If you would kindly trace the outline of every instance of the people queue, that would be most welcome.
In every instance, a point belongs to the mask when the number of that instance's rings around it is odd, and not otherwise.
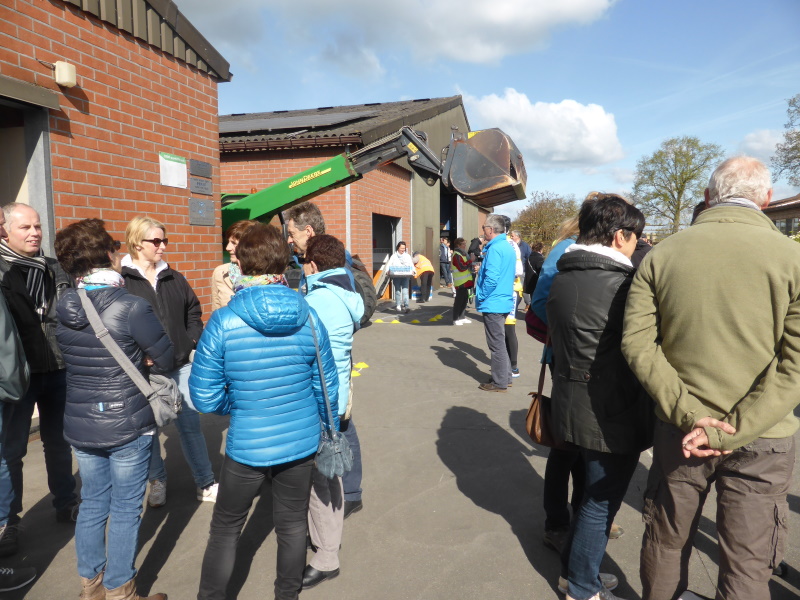
[[[75,525],[75,547],[82,600],[139,600],[134,563],[143,506],[149,481],[148,506],[158,508],[167,502],[167,475],[158,441],[158,431],[151,404],[100,338],[107,334],[142,375],[159,374],[174,381],[184,401],[175,421],[184,455],[195,480],[197,501],[214,503],[209,540],[201,570],[198,599],[222,599],[232,573],[238,540],[253,501],[264,483],[272,492],[275,508],[273,518],[278,544],[275,599],[295,599],[301,591],[339,575],[338,553],[345,518],[362,509],[360,445],[352,416],[351,357],[353,338],[364,312],[364,303],[355,288],[351,260],[341,241],[325,233],[324,222],[317,207],[309,202],[287,213],[297,258],[278,228],[251,221],[235,223],[225,235],[232,261],[212,273],[214,312],[204,328],[199,300],[184,276],[167,264],[168,226],[152,217],[134,217],[125,230],[126,255],[98,218],[70,224],[55,235],[56,260],[43,256],[41,223],[35,209],[21,203],[4,206],[0,223],[0,331],[3,337],[0,487],[0,557],[17,553],[23,458],[32,411],[39,399],[41,427],[55,520]],[[351,473],[329,479],[316,470],[315,459],[324,427],[348,438],[353,457]],[[198,412],[231,415],[224,458],[219,478],[213,471]],[[34,568],[4,568],[0,570],[0,591],[21,588],[37,577]],[[291,264],[304,263],[301,291],[290,289],[285,273]],[[80,503],[75,489],[70,448],[74,452],[81,476]],[[306,566],[307,532],[317,554]],[[91,323],[90,309],[100,317],[101,333]],[[25,436],[8,436],[12,424]],[[166,594],[156,593],[149,600],[166,600]]]

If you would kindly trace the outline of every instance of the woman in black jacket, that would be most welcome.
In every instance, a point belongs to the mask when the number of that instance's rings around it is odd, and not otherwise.
[[[612,600],[616,598],[610,591],[618,584],[616,576],[598,573],[611,526],[638,462],[640,452],[652,443],[652,404],[631,371],[621,352],[621,340],[625,302],[634,272],[630,259],[645,225],[643,214],[618,195],[600,194],[595,202],[585,203],[580,210],[578,242],[570,246],[558,262],[559,273],[554,278],[546,305],[548,326],[554,352],[552,399],[552,418],[556,436],[579,449],[585,468],[585,487],[583,500],[562,554],[562,575],[558,587],[572,600]]]
[[[57,339],[66,364],[67,397],[64,421],[64,437],[73,446],[82,479],[81,506],[76,525],[75,539],[78,567],[83,587],[81,597],[90,600],[137,600],[134,565],[140,520],[153,440],[157,433],[154,416],[147,399],[95,335],[75,289],[66,289],[57,303]],[[126,291],[120,270],[119,244],[105,231],[102,220],[88,219],[70,225],[56,235],[55,248],[58,259],[67,273],[84,289],[110,335],[139,370],[146,374],[145,363],[164,374],[173,366],[173,347],[150,304]],[[150,600],[166,600],[166,594],[155,594]]]
[[[190,357],[203,330],[201,306],[197,297],[182,274],[170,268],[162,257],[168,243],[165,225],[151,217],[136,217],[127,226],[125,236],[129,254],[122,259],[122,272],[127,290],[151,303],[175,348],[175,361],[168,375],[176,381],[183,396],[183,407],[175,422],[184,455],[192,471],[196,486],[198,501],[215,502],[218,488],[212,469],[204,436],[201,430],[199,414],[191,404],[188,383],[191,367]],[[167,476],[158,438],[154,440],[149,478],[151,485],[147,503],[152,507],[160,507],[166,503],[166,486]]]

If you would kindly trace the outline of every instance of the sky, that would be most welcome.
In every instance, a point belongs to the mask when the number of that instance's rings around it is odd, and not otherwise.
[[[473,0],[352,0],[343,3],[330,0],[176,0],[179,9],[230,63],[233,80],[219,86],[219,114],[273,111],[462,95],[471,130],[499,127],[509,134],[523,153],[528,175],[527,190],[571,194],[581,200],[590,190],[630,193],[637,161],[653,153],[668,138],[687,135],[722,146],[727,155],[750,154],[768,162],[785,131],[787,100],[800,92],[800,0]],[[775,182],[775,198],[784,198],[800,192],[783,180]],[[513,217],[528,201],[518,201],[496,209]]]

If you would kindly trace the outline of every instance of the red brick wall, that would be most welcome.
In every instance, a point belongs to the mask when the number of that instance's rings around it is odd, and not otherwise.
[[[360,257],[368,269],[372,270],[372,214],[376,213],[403,219],[404,235],[410,238],[411,218],[411,174],[397,165],[389,165],[370,173],[351,186],[351,236],[349,250]],[[328,148],[285,151],[226,153],[221,156],[221,191],[227,193],[250,193],[267,187],[307,169],[342,152],[343,148]],[[346,243],[346,188],[337,188],[311,200],[320,207],[326,223],[326,232],[337,237]]]
[[[195,195],[199,198],[219,200],[219,155],[216,81],[194,68],[64,2],[56,0],[3,0],[0,10],[0,73],[59,92],[61,109],[50,111],[50,143],[56,230],[80,218],[101,217],[115,239],[123,240],[124,227],[133,216],[148,214],[166,223],[170,244],[166,256],[171,265],[185,274],[203,303],[208,300],[210,272],[222,259],[219,211],[215,227],[189,226],[189,190],[162,186],[159,182],[158,153],[162,151],[212,163],[215,196]],[[39,63],[37,59],[53,63],[59,59],[76,65],[78,86],[68,89],[56,86],[52,70]]]

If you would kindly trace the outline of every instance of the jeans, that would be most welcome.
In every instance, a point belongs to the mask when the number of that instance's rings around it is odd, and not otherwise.
[[[393,278],[394,291],[394,295],[396,307],[407,308],[409,305],[409,294],[410,278],[406,277]]]
[[[452,286],[453,280],[451,266],[449,262],[440,262],[440,275],[444,280],[447,287]]]
[[[210,535],[202,564],[198,600],[225,600],[228,583],[234,568],[237,544],[253,501],[265,482],[270,489],[273,499],[273,522],[278,544],[275,589],[275,600],[297,600],[301,588],[306,556],[307,514],[310,496],[314,455],[291,462],[269,467],[253,467],[236,462],[226,455],[223,463],[218,493],[210,528]]]
[[[153,435],[142,435],[127,443],[116,447],[104,449],[90,449],[74,448],[82,479],[81,497],[82,501],[75,532],[75,541],[79,576],[90,579],[105,570],[103,585],[108,589],[114,589],[122,586],[135,577],[136,573],[134,566],[143,501],[146,488],[148,467]]]
[[[26,455],[34,406],[38,405],[41,438],[43,446],[48,487],[53,496],[53,505],[56,510],[62,510],[77,503],[76,482],[73,475],[71,447],[63,438],[63,423],[66,400],[66,370],[31,374],[29,389],[22,401],[14,406],[8,419],[6,438],[1,451],[10,476],[11,488],[0,501],[0,522],[17,523],[22,510],[23,482],[23,460]]]
[[[579,449],[565,449],[551,448],[547,460],[544,479],[543,498],[543,506],[545,513],[545,531],[569,529],[571,520],[568,505],[572,505],[572,513],[576,515],[582,502],[585,477],[582,458]],[[571,501],[569,501],[569,483],[570,475],[572,475],[573,489]]]
[[[183,406],[175,422],[184,456],[191,469],[197,488],[204,488],[214,483],[215,478],[212,470],[205,439],[200,426],[200,416],[191,403],[188,382],[192,363],[188,363],[167,375],[176,381],[183,397]],[[148,477],[150,481],[166,481],[167,475],[161,452],[159,439],[156,434],[153,445]]]
[[[604,588],[599,578],[600,565],[607,545],[610,528],[619,509],[639,460],[639,453],[625,454],[614,454],[580,448],[585,468],[585,486],[583,502],[578,511],[562,554],[562,575],[568,579],[570,596],[576,600],[587,600]]]
[[[431,293],[433,274],[434,273],[430,271],[426,271],[419,276],[420,284],[420,303],[428,301]]]
[[[0,527],[6,525],[8,521],[7,515],[12,495],[12,489],[10,476],[6,462],[2,457],[2,450],[5,444],[6,434],[11,416],[14,409],[14,405],[10,403],[0,403],[0,503],[0,515],[5,515],[0,521]]]
[[[342,427],[341,431],[348,442],[353,453],[353,464],[351,470],[345,473],[342,478],[344,491],[344,498],[348,501],[356,501],[361,500],[362,494],[361,482],[362,480],[362,465],[360,443],[355,425],[351,418],[347,421],[342,422]]]
[[[512,381],[511,366],[507,349],[505,343],[505,336],[504,325],[507,314],[498,313],[483,313],[485,334],[488,348],[489,348],[491,357],[491,374],[492,382],[498,387],[505,389]]]

